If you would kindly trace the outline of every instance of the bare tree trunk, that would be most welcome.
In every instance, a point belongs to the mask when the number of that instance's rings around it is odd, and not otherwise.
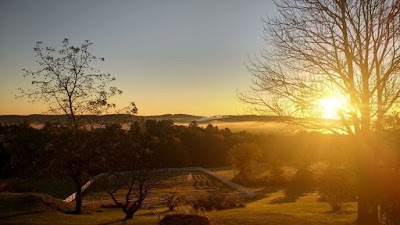
[[[364,225],[377,225],[379,224],[378,213],[378,206],[377,201],[376,201],[374,196],[372,196],[365,188],[359,191],[358,200],[358,207],[357,224]]]
[[[359,177],[358,200],[357,223],[361,225],[379,225],[378,210],[377,191],[375,187],[375,182],[371,174],[371,169],[366,171],[361,171]]]
[[[357,224],[364,225],[379,225],[378,208],[378,202],[377,179],[378,173],[376,164],[376,160],[374,157],[373,147],[374,145],[374,140],[372,136],[362,135],[358,141],[358,145],[360,148],[358,154],[359,167],[358,170],[359,175],[358,192],[358,205]]]
[[[126,215],[124,219],[124,220],[128,220],[133,218],[134,214],[134,212],[132,211],[127,212],[125,213]]]
[[[125,221],[133,218],[134,214],[139,210],[140,206],[139,206],[132,208],[128,208],[123,210],[125,214],[125,218],[124,219]]]
[[[80,181],[75,181],[76,191],[76,195],[75,202],[76,200],[75,208],[75,212],[76,214],[80,214],[82,211],[82,186]]]

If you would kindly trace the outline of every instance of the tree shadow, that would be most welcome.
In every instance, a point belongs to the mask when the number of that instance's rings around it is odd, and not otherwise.
[[[282,188],[276,185],[270,185],[272,186],[265,187],[260,190],[255,191],[255,196],[254,196],[250,198],[247,195],[246,198],[246,203],[251,203],[268,197],[273,193],[278,191],[282,189]]]
[[[117,219],[119,220],[115,220],[110,222],[102,223],[97,224],[99,225],[105,225],[118,224],[125,221],[123,220],[125,219]],[[138,215],[135,215],[135,217],[146,216],[154,216],[154,213],[153,213],[149,211],[149,212]],[[160,216],[161,215],[165,214],[169,212],[170,212],[167,208],[166,210],[158,212]]]
[[[119,223],[124,221],[124,219],[120,219],[113,221],[104,223],[100,223],[97,225],[109,225]]]
[[[324,212],[324,214],[333,215],[343,215],[354,214],[354,211],[348,210],[331,210]]]
[[[289,186],[283,188],[285,195],[284,197],[279,197],[271,201],[270,204],[279,204],[295,202],[301,197],[306,195],[308,193],[314,191],[314,187],[312,185],[304,184],[293,184]]]

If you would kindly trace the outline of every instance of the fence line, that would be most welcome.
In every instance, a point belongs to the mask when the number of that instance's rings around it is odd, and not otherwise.
[[[233,182],[229,180],[224,177],[217,175],[211,171],[207,169],[200,167],[185,167],[183,168],[172,168],[158,169],[150,170],[150,172],[175,172],[194,171],[198,171],[203,172],[209,175],[225,184],[234,189],[238,190],[238,191],[247,195],[250,197],[254,197],[255,194],[249,189],[245,187]],[[83,192],[93,183],[100,178],[110,174],[106,173],[100,173],[85,183],[82,187],[82,192]],[[71,202],[75,200],[76,196],[76,192],[75,192],[63,200],[65,202]],[[128,173],[131,171],[123,171],[125,172],[121,172],[111,173],[111,174],[115,174]]]

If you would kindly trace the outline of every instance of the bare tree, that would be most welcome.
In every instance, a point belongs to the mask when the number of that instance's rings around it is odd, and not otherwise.
[[[132,219],[134,215],[143,205],[144,200],[147,198],[151,190],[155,188],[159,187],[162,181],[149,177],[150,169],[146,168],[134,170],[128,172],[117,174],[109,174],[108,179],[112,181],[113,186],[106,189],[106,191],[110,196],[113,201],[117,206],[121,208],[125,215],[124,221]],[[122,198],[118,198],[118,196],[125,196]]]
[[[21,95],[16,97],[27,97],[32,102],[42,102],[48,105],[48,113],[53,114],[64,115],[66,119],[66,124],[69,130],[68,135],[61,135],[62,140],[56,141],[57,145],[64,150],[61,158],[65,163],[69,175],[73,178],[77,192],[75,212],[80,214],[82,201],[81,188],[83,184],[83,177],[92,162],[90,154],[98,151],[92,151],[92,146],[86,144],[84,139],[81,135],[88,121],[87,118],[96,118],[87,115],[100,115],[108,113],[110,109],[115,108],[115,104],[108,102],[111,97],[122,93],[123,92],[115,87],[107,87],[111,82],[116,81],[114,77],[107,73],[102,73],[93,67],[96,62],[103,62],[105,58],[100,58],[93,55],[88,48],[93,44],[86,40],[78,48],[70,44],[68,39],[64,39],[61,48],[57,49],[53,47],[44,47],[42,42],[37,42],[34,49],[36,61],[38,64],[38,70],[28,70],[24,69],[24,77],[32,79],[32,84],[30,89],[26,89],[20,88]],[[137,109],[133,102],[131,105],[130,111],[135,114]]]
[[[127,152],[125,159],[120,158],[120,162],[125,164],[125,168],[129,168],[127,172],[111,173],[107,176],[108,181],[104,187],[106,191],[117,206],[121,208],[125,215],[124,221],[132,219],[134,215],[143,205],[144,200],[148,197],[149,193],[155,188],[159,187],[164,182],[157,176],[157,172],[151,170],[151,156],[152,154],[149,149],[145,148]]]
[[[255,56],[248,67],[253,76],[250,92],[239,94],[240,99],[254,106],[257,113],[282,116],[282,118],[304,118],[290,121],[311,128],[325,128],[335,132],[344,132],[355,137],[360,143],[359,153],[360,177],[358,204],[358,223],[363,224],[378,224],[378,204],[373,190],[376,167],[377,148],[370,143],[372,132],[385,129],[385,116],[395,111],[398,107],[400,92],[400,0],[284,0],[276,2],[278,12],[276,16],[264,19],[264,38],[266,47],[261,50],[259,55]],[[320,117],[321,109],[318,99],[331,96],[343,98],[343,106],[336,111],[340,123],[335,121],[304,119]]]
[[[108,84],[116,80],[114,77],[107,73],[102,73],[93,67],[93,64],[104,61],[104,58],[100,58],[90,54],[89,47],[93,44],[87,40],[78,47],[71,45],[68,39],[64,39],[61,49],[57,49],[53,47],[44,47],[42,42],[37,42],[34,49],[36,61],[40,67],[36,70],[29,70],[23,69],[24,77],[32,79],[32,88],[28,89],[19,88],[21,95],[17,97],[28,97],[33,103],[43,101],[48,107],[49,113],[65,115],[70,125],[78,126],[81,115],[103,114],[107,108],[112,108],[116,105],[107,101],[113,96],[123,92],[115,87],[106,88]]]

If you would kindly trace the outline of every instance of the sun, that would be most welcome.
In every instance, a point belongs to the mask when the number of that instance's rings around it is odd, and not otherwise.
[[[319,104],[322,108],[322,117],[325,118],[331,119],[335,119],[339,118],[337,111],[342,107],[343,103],[339,98],[333,97],[326,97],[328,98],[324,98],[320,99]]]

